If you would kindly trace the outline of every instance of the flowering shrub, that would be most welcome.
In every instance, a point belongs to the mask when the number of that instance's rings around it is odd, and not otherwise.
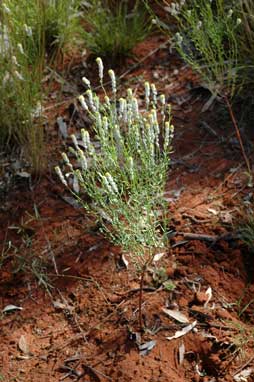
[[[63,184],[71,189],[73,185],[72,191],[85,208],[101,222],[102,230],[111,241],[122,247],[124,251],[128,252],[136,268],[143,271],[152,259],[157,249],[163,247],[167,244],[166,226],[167,216],[167,206],[163,196],[170,158],[171,144],[174,129],[171,123],[170,108],[166,103],[164,95],[158,95],[154,84],[145,83],[145,105],[142,105],[129,88],[125,98],[118,99],[115,74],[111,69],[109,73],[112,85],[112,98],[110,99],[106,92],[103,102],[91,89],[88,78],[82,78],[88,88],[86,94],[79,97],[80,104],[91,118],[94,136],[89,134],[88,130],[82,129],[80,136],[72,135],[73,146],[69,148],[69,154],[62,154],[65,165],[64,172],[57,166],[56,170]],[[97,59],[100,81],[103,88],[103,65],[101,59]],[[71,159],[72,155],[77,159],[75,164]],[[80,189],[77,190],[77,183]]]

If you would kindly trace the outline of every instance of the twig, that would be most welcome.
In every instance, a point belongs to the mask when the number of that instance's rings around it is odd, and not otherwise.
[[[238,235],[237,233],[231,234],[226,234],[217,236],[204,234],[200,234],[181,232],[177,232],[177,234],[182,236],[188,240],[195,240],[206,241],[214,243],[220,240],[224,240],[229,241],[234,239],[238,239]]]
[[[234,376],[239,373],[246,367],[254,360],[254,356],[252,356],[249,360],[244,363],[233,375]]]
[[[145,265],[142,270],[140,281],[139,296],[139,306],[138,310],[139,316],[139,326],[141,333],[143,329],[142,314],[142,307],[143,293],[143,289],[144,279],[145,273],[147,268],[146,265]]]
[[[241,136],[236,119],[230,102],[227,96],[224,96],[225,101],[234,127],[236,132],[236,135],[239,142],[243,157],[244,158],[249,175],[251,176],[251,168],[249,160],[246,154],[245,150]]]
[[[214,242],[218,240],[218,236],[209,235],[205,234],[201,234],[189,233],[179,232],[177,233],[181,235],[185,238],[189,240],[198,240],[203,241]]]

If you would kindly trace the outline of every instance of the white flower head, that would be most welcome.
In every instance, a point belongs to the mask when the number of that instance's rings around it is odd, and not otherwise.
[[[151,84],[151,89],[153,100],[154,105],[158,104],[157,103],[157,90],[155,84]]]
[[[175,35],[175,40],[178,45],[181,45],[183,41],[183,37],[182,36],[178,31]]]
[[[5,13],[10,15],[11,13],[11,11],[9,7],[4,3],[2,5],[3,10]]]
[[[165,95],[163,94],[161,94],[159,98],[162,105],[165,106]]]
[[[237,18],[236,23],[237,26],[239,26],[242,22],[241,18]]]
[[[133,95],[132,89],[130,88],[128,88],[127,91],[127,95],[128,99],[132,99]]]
[[[28,27],[27,24],[24,24],[24,29],[28,37],[31,37],[32,35],[32,29],[29,25]]]
[[[227,18],[231,18],[233,14],[233,10],[231,9],[229,9],[227,16]]]
[[[113,191],[113,192],[117,194],[118,192],[118,188],[113,178],[110,173],[106,173],[106,176],[107,180],[111,187]]]
[[[196,27],[198,31],[199,30],[200,30],[203,24],[201,20],[199,20]]]
[[[110,107],[110,100],[108,96],[106,95],[104,98],[105,104]]]
[[[149,106],[150,98],[150,84],[147,80],[145,83],[145,100],[147,108]]]
[[[124,113],[126,109],[126,100],[124,98],[120,98],[119,101],[119,112],[120,114],[124,114]]]
[[[112,90],[115,95],[117,89],[116,88],[116,79],[114,71],[111,69],[108,71],[108,73],[111,79],[112,86]]]
[[[97,57],[96,62],[98,66],[99,73],[99,77],[101,82],[103,81],[103,74],[104,68],[102,60],[100,57]]]
[[[167,7],[167,9],[172,16],[176,16],[178,13],[178,4],[177,4],[173,2],[170,4],[171,5]]]
[[[18,49],[22,55],[25,55],[25,53],[23,49],[23,47],[21,43],[18,43],[17,46]]]
[[[86,171],[88,169],[88,165],[87,160],[84,154],[83,150],[79,149],[78,151],[79,161],[81,165],[82,170]]]
[[[21,73],[19,73],[16,69],[14,72],[15,77],[19,80],[22,81],[24,81],[24,78]]]
[[[55,170],[61,181],[65,186],[69,186],[68,185],[64,176],[59,166],[57,166],[56,165]]]
[[[91,145],[89,132],[87,130],[83,129],[81,129],[81,135],[82,141],[84,145],[85,149],[89,149],[90,145]]]
[[[92,109],[95,109],[94,101],[93,96],[93,94],[90,88],[86,91],[87,98],[88,96],[89,103]]]
[[[81,183],[85,182],[84,181],[84,180],[81,173],[79,169],[78,168],[75,172],[74,179],[74,181],[76,176],[77,181]],[[73,188],[75,192],[78,192],[77,190],[75,191],[75,188],[73,183]]]
[[[91,88],[91,84],[89,80],[85,77],[82,77],[82,82],[89,88]]]
[[[137,98],[133,97],[132,102],[132,108],[133,112],[136,117],[139,115],[139,108]]]
[[[70,162],[68,157],[66,153],[64,152],[61,154],[65,164],[69,164]]]
[[[79,101],[84,110],[88,111],[89,109],[87,104],[85,100],[83,95],[80,95],[78,98]]]
[[[77,150],[79,149],[78,142],[76,137],[73,133],[71,136],[72,141],[74,145]]]
[[[11,58],[13,66],[14,65],[15,66],[19,66],[19,64],[18,64],[16,56],[12,56]]]

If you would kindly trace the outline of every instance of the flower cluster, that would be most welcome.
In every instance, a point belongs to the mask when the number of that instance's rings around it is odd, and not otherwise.
[[[168,12],[173,16],[177,16],[180,12],[182,7],[184,6],[186,1],[184,0],[180,0],[180,2],[178,3],[174,2],[170,3],[171,4],[167,6],[166,5],[165,10]]]

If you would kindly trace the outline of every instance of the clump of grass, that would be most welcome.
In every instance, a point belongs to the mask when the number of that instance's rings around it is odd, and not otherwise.
[[[40,7],[42,8],[41,12],[43,16],[43,20],[44,42],[46,51],[49,55],[54,57],[57,53],[61,52],[63,54],[70,45],[75,43],[76,38],[80,36],[83,30],[80,23],[81,13],[79,10],[81,4],[81,0],[60,0],[56,1],[41,2]]]
[[[0,18],[0,136],[0,146],[11,146],[15,143],[22,147],[26,155],[32,164],[33,169],[37,172],[42,170],[44,161],[43,159],[44,137],[41,118],[42,88],[41,84],[47,56],[51,58],[58,52],[62,51],[75,35],[78,19],[78,7],[79,1],[65,0],[54,1],[30,0],[5,0],[2,6]]]
[[[90,0],[84,14],[84,18],[87,26],[84,36],[86,45],[94,55],[109,59],[112,65],[116,59],[118,60],[131,54],[132,50],[138,42],[143,41],[148,34],[150,29],[150,25],[148,16],[144,7],[139,0],[137,0],[131,10],[127,1],[122,0],[113,2],[112,1]]]
[[[81,30],[79,8],[81,0],[59,0],[55,1],[43,0],[5,0],[5,6],[9,9],[12,16],[11,29],[10,38],[25,42],[27,48],[26,52],[33,64],[38,58],[44,62],[46,52],[49,57],[54,56],[57,52],[64,51],[67,46],[72,43],[77,35]],[[33,35],[33,38],[28,39],[27,34]]]
[[[158,96],[156,88],[154,84],[145,83],[145,106],[134,96],[131,89],[127,89],[127,97],[118,99],[117,94],[115,74],[111,69],[109,73],[112,83],[112,99],[106,93],[103,101],[91,90],[89,79],[83,79],[89,88],[84,96],[79,96],[79,101],[90,117],[93,123],[94,139],[87,130],[81,130],[81,137],[72,135],[73,147],[69,147],[69,155],[62,153],[65,165],[64,174],[58,166],[56,170],[61,180],[74,194],[86,210],[99,221],[102,227],[102,232],[114,243],[121,246],[124,252],[128,253],[131,261],[140,275],[140,327],[141,325],[141,306],[143,281],[144,275],[155,254],[158,249],[167,247],[167,204],[163,196],[170,159],[171,143],[174,129],[171,123],[170,107],[165,104],[165,95]],[[103,65],[101,59],[98,59],[100,81],[103,88]],[[77,159],[76,165],[71,159],[71,155]]]
[[[33,44],[33,37],[28,26],[22,26],[22,33],[18,33],[19,30],[15,22],[15,19],[10,8],[5,4],[3,11],[0,27],[0,81],[1,85],[0,90],[0,143],[2,146],[11,145],[15,142],[24,147],[27,155],[32,164],[35,171],[40,170],[42,161],[43,133],[41,125],[34,122],[34,118],[40,116],[41,85],[40,85],[42,73],[41,69],[41,57],[38,53],[34,51],[34,57],[30,52],[30,48]]]

